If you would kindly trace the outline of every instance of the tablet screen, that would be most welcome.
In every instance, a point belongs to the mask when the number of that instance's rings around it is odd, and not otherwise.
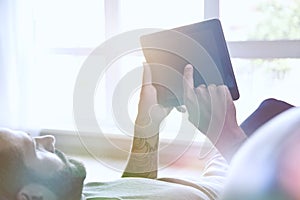
[[[147,62],[150,64],[152,75],[152,81],[157,90],[158,103],[159,103],[165,106],[177,106],[183,104],[183,91],[182,76],[185,65],[189,63],[193,65],[194,69],[194,86],[196,87],[202,84],[208,85],[213,84],[219,85],[223,84],[227,85],[234,100],[239,99],[239,94],[229,55],[226,43],[220,22],[218,19],[213,19],[193,24],[147,35],[141,37],[141,41],[143,52]]]

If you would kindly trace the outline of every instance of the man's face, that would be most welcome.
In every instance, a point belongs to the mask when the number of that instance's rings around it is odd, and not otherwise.
[[[22,155],[23,162],[28,173],[29,179],[36,182],[44,183],[47,185],[52,184],[55,188],[57,185],[59,190],[62,190],[62,187],[66,186],[66,190],[72,188],[72,186],[76,187],[79,192],[81,188],[77,188],[81,186],[85,176],[85,170],[82,164],[76,161],[69,159],[67,159],[63,153],[55,149],[55,138],[52,136],[46,136],[31,138],[27,133],[19,131],[14,131],[7,129],[0,129],[0,152],[2,148],[3,149],[13,147]]]
[[[55,153],[55,138],[52,136],[35,137],[35,138],[30,137],[29,135],[21,131],[3,130],[0,136],[0,143],[3,142],[0,148],[11,145],[15,145],[22,154],[24,159],[24,162],[28,169],[32,170],[39,176],[44,178],[49,177],[53,175],[53,173],[57,172],[64,168],[65,165],[61,158],[58,157]]]

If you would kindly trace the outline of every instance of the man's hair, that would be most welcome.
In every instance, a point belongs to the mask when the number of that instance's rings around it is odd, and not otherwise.
[[[45,178],[39,176],[32,170],[26,167],[22,153],[15,147],[13,146],[0,151],[0,194],[6,194],[10,199],[15,198],[16,194],[20,189],[28,184],[37,184],[45,187],[55,194],[58,200],[80,200],[83,186],[83,182],[85,177],[85,170],[82,164],[74,160],[66,160],[64,161],[66,165],[63,169],[52,175],[51,177]]]

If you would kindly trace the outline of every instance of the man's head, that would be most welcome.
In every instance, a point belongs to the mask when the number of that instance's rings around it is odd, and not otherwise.
[[[29,199],[58,200],[62,199],[66,200],[70,199],[75,200],[80,199],[84,180],[86,174],[84,166],[80,163],[74,160],[66,158],[63,153],[55,149],[54,145],[55,139],[51,136],[47,136],[32,138],[27,134],[23,132],[6,129],[0,129],[0,199],[8,199],[25,200]]]

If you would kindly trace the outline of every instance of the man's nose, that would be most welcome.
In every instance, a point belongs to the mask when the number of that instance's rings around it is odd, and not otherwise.
[[[44,136],[38,137],[35,138],[37,145],[41,146],[46,150],[50,152],[54,153],[55,149],[55,140],[54,136],[48,135]]]

